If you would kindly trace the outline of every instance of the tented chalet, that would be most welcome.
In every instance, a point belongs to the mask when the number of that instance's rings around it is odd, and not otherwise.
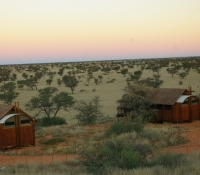
[[[158,111],[157,119],[158,121],[175,122],[183,122],[187,121],[191,122],[194,120],[200,120],[200,102],[198,97],[197,96],[193,96],[192,93],[191,86],[187,89],[166,88],[161,88],[155,89],[152,93],[150,97],[150,100],[154,102],[156,104],[155,106]]]
[[[15,103],[15,105],[6,105],[0,104],[0,148],[4,151],[5,148],[14,147],[22,147],[26,146],[31,145],[35,146],[35,131],[34,127],[35,123],[36,120],[26,113],[19,108],[19,103]]]

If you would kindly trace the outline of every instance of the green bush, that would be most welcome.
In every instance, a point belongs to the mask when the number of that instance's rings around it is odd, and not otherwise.
[[[54,125],[62,125],[67,124],[65,119],[60,117],[53,118],[43,117],[41,118],[39,118],[37,123],[36,124],[37,126],[41,126],[46,127]]]
[[[107,130],[105,134],[107,135],[105,136],[109,136],[114,134],[115,135],[119,135],[125,133],[129,133],[133,131],[134,131],[134,123],[129,121],[121,121],[119,122],[115,122],[112,124],[111,125],[108,130]]]
[[[115,134],[113,135],[117,135],[125,133],[129,133],[135,131],[138,133],[139,133],[143,130],[144,126],[144,122],[141,117],[136,117],[134,120],[134,122],[128,121],[126,121],[114,122],[106,132],[106,136],[109,136]]]
[[[179,85],[183,85],[183,81],[179,81]]]
[[[184,164],[186,161],[186,156],[182,154],[174,153],[166,153],[164,154],[159,154],[158,156],[154,157],[154,158],[150,164],[148,165],[153,166],[155,166],[160,165],[166,168],[172,168],[170,169],[177,168],[179,166],[184,165]]]
[[[98,147],[98,148],[87,149],[81,152],[80,155],[82,159],[81,159],[83,164],[87,166],[89,172],[93,174],[101,174],[105,173],[106,169],[110,168],[114,168],[127,169],[125,170],[136,168],[141,166],[142,164],[142,157],[141,153],[134,148],[135,144],[128,144],[121,140],[113,139],[110,141],[106,141],[103,145]]]

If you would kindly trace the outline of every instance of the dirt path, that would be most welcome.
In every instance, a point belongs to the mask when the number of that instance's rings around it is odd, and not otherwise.
[[[185,144],[180,145],[176,146],[174,146],[164,149],[165,152],[169,152],[168,151],[180,153],[187,154],[197,151],[200,151],[200,121],[195,121],[191,123],[187,123],[179,124],[179,126],[185,128],[186,130],[186,132],[184,134],[188,140],[188,141],[190,141]]]
[[[3,165],[9,164],[22,163],[37,163],[50,164],[54,162],[58,162],[69,161],[74,160],[78,158],[78,155],[76,154],[70,154],[66,155],[51,155],[35,156],[12,156],[0,155],[0,166]]]

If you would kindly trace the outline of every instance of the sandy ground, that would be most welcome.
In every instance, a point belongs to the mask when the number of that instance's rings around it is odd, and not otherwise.
[[[197,151],[200,151],[200,121],[194,121],[191,123],[187,123],[179,124],[179,127],[183,127],[186,131],[184,134],[188,140],[188,142],[184,144],[176,146],[171,146],[173,147],[166,148],[163,150],[161,151],[168,152],[173,152],[187,154]]]

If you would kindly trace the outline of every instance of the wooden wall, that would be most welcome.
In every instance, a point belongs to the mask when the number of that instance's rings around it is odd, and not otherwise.
[[[21,147],[30,145],[34,145],[35,147],[35,135],[34,126],[34,122],[32,122],[32,124],[27,126],[23,126],[10,128],[4,128],[4,126],[2,123],[0,126],[0,147],[3,149],[7,147]]]
[[[159,109],[157,115],[158,113],[157,119],[158,121],[175,122],[183,122],[190,121],[191,118],[191,121],[196,120],[200,120],[200,104],[192,104],[191,107],[191,112],[190,114],[190,109],[189,105],[184,105],[180,103],[175,103],[172,108],[171,110],[166,110],[164,106],[164,104],[162,108],[163,109]]]
[[[200,113],[199,109],[200,110],[199,108],[199,104],[192,104],[191,108],[192,112],[192,119],[195,120],[199,120],[200,119],[200,115],[199,117]]]

